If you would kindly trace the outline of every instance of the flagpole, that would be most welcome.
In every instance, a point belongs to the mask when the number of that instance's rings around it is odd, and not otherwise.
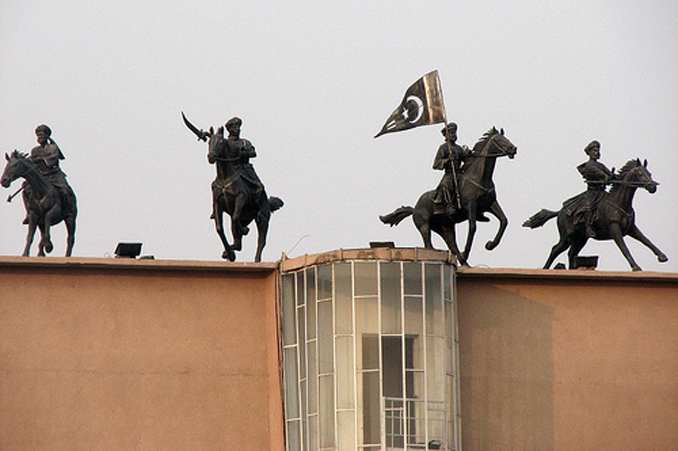
[[[448,124],[443,92],[442,88],[442,84],[440,84],[440,94],[442,103],[443,111],[444,124],[445,136],[445,140],[448,150],[450,157],[452,156],[452,150],[450,145],[449,138],[447,132],[447,126]],[[452,159],[451,164],[454,184],[457,204],[457,208],[461,209],[460,193],[459,193],[457,177],[455,164]]]

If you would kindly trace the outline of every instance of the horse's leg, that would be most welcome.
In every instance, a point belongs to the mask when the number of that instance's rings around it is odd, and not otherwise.
[[[568,226],[565,218],[560,212],[557,218],[557,226],[559,234],[559,242],[553,246],[545,264],[542,269],[549,269],[556,258],[571,246],[572,242],[572,235],[568,231]]]
[[[456,256],[460,264],[464,266],[469,266],[466,260],[459,250],[456,241],[456,234],[455,227],[445,226],[441,226],[439,231],[436,230],[440,235],[443,239],[447,245],[449,250]]]
[[[613,239],[631,267],[633,271],[642,271],[641,267],[636,263],[624,241],[622,232],[619,223],[613,222],[615,223],[611,223],[609,227],[611,235]]]
[[[638,228],[634,223],[629,231],[628,235],[633,238],[640,242],[650,249],[657,257],[659,262],[664,262],[668,261],[668,257],[647,238]]]
[[[242,237],[248,233],[249,229],[242,224],[242,211],[246,204],[246,196],[243,194],[238,194],[235,199],[233,212],[231,216],[231,227],[234,240],[233,249],[239,252],[242,248]]]
[[[464,250],[462,255],[463,255],[464,260],[468,260],[470,253],[473,241],[477,228],[477,205],[473,203],[467,207],[468,215],[468,232],[467,236]]]
[[[560,241],[553,246],[545,264],[544,263],[543,269],[549,269],[556,258],[566,250],[571,244],[567,238],[561,236]]]
[[[486,242],[485,248],[489,251],[493,250],[500,242],[506,229],[508,224],[508,220],[499,203],[495,200],[488,211],[498,219],[500,223],[499,228],[493,240]]]
[[[55,219],[59,213],[58,205],[49,211],[45,214],[43,220],[43,224],[41,228],[42,236],[40,244],[41,252],[46,253],[51,253],[53,249],[53,244],[51,240],[51,225],[57,222]]]
[[[258,215],[256,222],[258,233],[257,248],[255,256],[255,262],[260,262],[261,260],[263,249],[265,247],[270,217],[270,215]]]
[[[568,252],[568,259],[569,269],[575,269],[575,260],[581,250],[582,250],[588,239],[584,234],[573,241]]]
[[[430,216],[425,216],[420,212],[415,209],[413,216],[413,220],[417,228],[421,235],[426,249],[433,249],[431,237],[431,233]]]
[[[231,246],[228,242],[224,232],[223,219],[223,209],[219,205],[218,201],[215,201],[213,205],[213,213],[215,224],[216,231],[219,237],[222,242],[224,248],[224,252],[222,254],[222,258],[227,259],[230,261],[235,261],[236,257],[235,253]]]
[[[76,221],[74,216],[70,216],[64,220],[66,226],[67,232],[67,247],[65,255],[67,257],[71,256],[75,241],[75,237]]]
[[[29,256],[30,248],[33,242],[33,241],[37,226],[37,220],[34,216],[29,213],[29,221],[25,247],[22,256]]]

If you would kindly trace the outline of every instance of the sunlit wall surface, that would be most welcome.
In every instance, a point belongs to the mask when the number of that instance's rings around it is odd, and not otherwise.
[[[287,450],[353,450],[460,449],[460,430],[457,363],[457,336],[452,267],[443,262],[344,261],[299,269],[282,275],[282,318]]]

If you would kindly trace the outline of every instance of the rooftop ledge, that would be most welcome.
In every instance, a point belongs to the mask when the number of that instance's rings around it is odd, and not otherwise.
[[[279,269],[283,272],[293,271],[306,267],[336,262],[358,260],[401,261],[422,261],[441,262],[456,265],[456,260],[449,251],[433,250],[421,248],[365,248],[361,249],[341,249],[321,253],[290,258],[284,254],[279,262],[239,262],[184,260],[165,260],[121,258],[45,257],[32,257],[0,256],[0,269],[28,267],[37,268],[96,268],[183,271],[244,272],[270,273]],[[456,272],[459,279],[486,278],[509,279],[525,279],[529,278],[557,280],[579,279],[627,281],[678,283],[678,273],[646,271],[611,271],[578,269],[572,270],[509,268],[459,267]]]
[[[162,270],[179,271],[252,272],[272,272],[278,269],[278,262],[262,262],[258,263],[250,262],[205,261],[189,260],[167,260],[124,258],[94,258],[72,257],[28,257],[0,256],[0,271],[4,268],[14,267],[51,268],[116,269]]]

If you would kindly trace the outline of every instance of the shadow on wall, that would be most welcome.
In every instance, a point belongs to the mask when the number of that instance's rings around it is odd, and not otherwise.
[[[524,297],[516,292],[485,286],[481,289],[468,281],[458,291],[459,306],[461,399],[462,407],[462,437],[464,450],[519,449],[554,450],[553,368],[552,331],[553,309]]]

